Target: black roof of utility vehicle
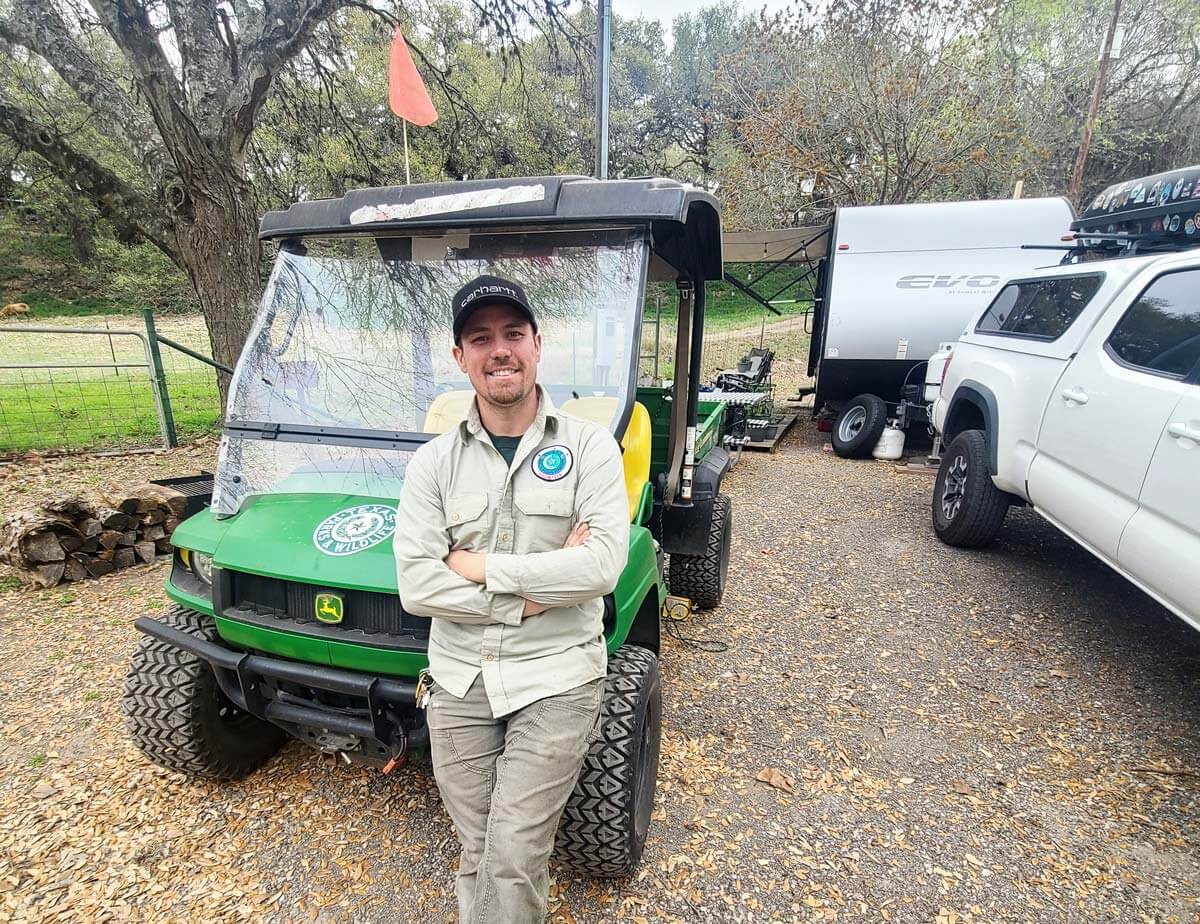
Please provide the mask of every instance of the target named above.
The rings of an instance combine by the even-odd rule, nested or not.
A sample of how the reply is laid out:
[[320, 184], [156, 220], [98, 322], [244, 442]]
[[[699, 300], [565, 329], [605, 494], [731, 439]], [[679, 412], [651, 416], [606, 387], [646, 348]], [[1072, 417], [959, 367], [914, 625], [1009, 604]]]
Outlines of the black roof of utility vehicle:
[[342, 197], [297, 203], [284, 210], [268, 212], [260, 223], [261, 240], [320, 234], [395, 232], [493, 226], [577, 225], [634, 223], [651, 225], [654, 250], [677, 268], [685, 268], [698, 259], [705, 279], [721, 279], [722, 263], [719, 206], [713, 195], [690, 185], [666, 178], [599, 180], [581, 175], [460, 181], [353, 190]]

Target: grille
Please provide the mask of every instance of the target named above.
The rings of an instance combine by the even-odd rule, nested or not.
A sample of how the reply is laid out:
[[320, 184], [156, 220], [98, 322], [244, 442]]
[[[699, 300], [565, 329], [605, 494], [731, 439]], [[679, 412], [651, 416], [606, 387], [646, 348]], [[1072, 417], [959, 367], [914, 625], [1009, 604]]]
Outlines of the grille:
[[[281, 580], [242, 573], [231, 573], [231, 602], [233, 608], [253, 611], [261, 616], [269, 616], [298, 626], [311, 625], [334, 630], [357, 630], [369, 635], [408, 636], [420, 639], [428, 638], [430, 619], [410, 614], [403, 610], [398, 595], [335, 588]], [[343, 622], [333, 625], [318, 621], [315, 616], [315, 599], [318, 593], [335, 593], [343, 599]]]

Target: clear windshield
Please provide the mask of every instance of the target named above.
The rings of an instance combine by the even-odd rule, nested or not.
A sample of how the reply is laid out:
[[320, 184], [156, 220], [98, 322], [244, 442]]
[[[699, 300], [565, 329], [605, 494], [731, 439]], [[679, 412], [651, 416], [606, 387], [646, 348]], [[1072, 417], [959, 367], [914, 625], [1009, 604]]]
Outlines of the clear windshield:
[[[372, 239], [364, 237], [304, 241], [303, 252], [281, 250], [231, 386], [228, 423], [260, 423], [387, 432], [441, 432], [471, 386], [452, 358], [450, 298], [464, 283], [485, 272], [521, 282], [536, 313], [544, 344], [537, 378], [558, 406], [577, 396], [611, 397], [613, 427], [632, 387], [636, 327], [647, 262], [647, 247], [639, 231], [616, 230], [507, 234], [465, 232], [438, 237]], [[397, 490], [408, 454], [331, 442], [319, 444], [225, 436], [220, 456], [215, 503], [218, 513], [235, 513], [247, 495], [272, 491], [350, 491], [387, 496]]]

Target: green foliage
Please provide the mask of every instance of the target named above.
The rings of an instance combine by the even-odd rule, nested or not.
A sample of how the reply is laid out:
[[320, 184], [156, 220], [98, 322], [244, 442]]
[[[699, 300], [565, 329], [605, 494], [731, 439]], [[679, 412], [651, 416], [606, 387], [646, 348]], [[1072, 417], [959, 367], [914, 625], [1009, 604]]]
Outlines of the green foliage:
[[138, 313], [145, 306], [163, 312], [195, 310], [195, 298], [182, 272], [157, 248], [146, 242], [130, 245], [119, 242], [105, 229], [91, 242], [92, 256], [82, 263], [73, 252], [70, 236], [63, 231], [47, 230], [43, 222], [0, 211], [0, 303], [21, 302], [28, 304], [37, 318]]

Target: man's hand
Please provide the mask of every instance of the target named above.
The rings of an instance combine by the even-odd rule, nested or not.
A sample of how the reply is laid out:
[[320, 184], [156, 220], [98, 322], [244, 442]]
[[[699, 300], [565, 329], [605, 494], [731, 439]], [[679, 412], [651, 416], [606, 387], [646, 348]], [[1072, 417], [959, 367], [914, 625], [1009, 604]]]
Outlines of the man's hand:
[[541, 614], [550, 608], [546, 605], [536, 603], [530, 600], [526, 600], [523, 611], [522, 619]]
[[574, 526], [563, 544], [563, 548], [570, 548], [584, 545], [590, 537], [590, 529], [587, 521], [581, 521]]
[[486, 554], [465, 550], [455, 550], [450, 552], [444, 560], [447, 567], [465, 579], [478, 584], [484, 584], [486, 580]]

